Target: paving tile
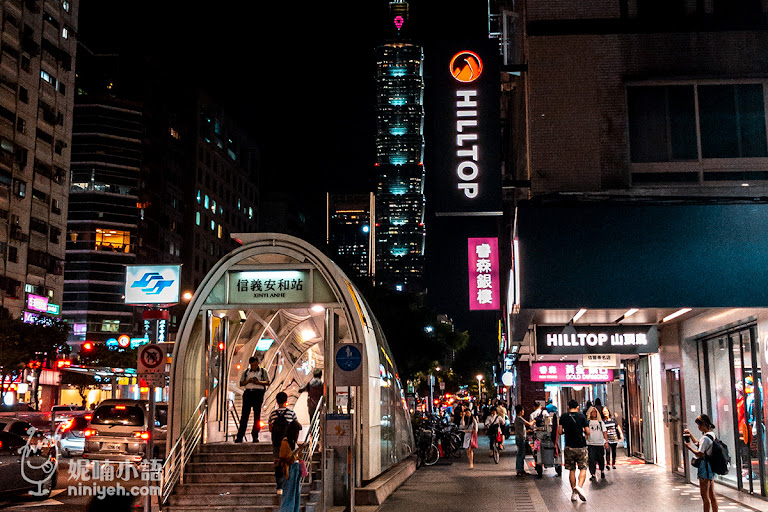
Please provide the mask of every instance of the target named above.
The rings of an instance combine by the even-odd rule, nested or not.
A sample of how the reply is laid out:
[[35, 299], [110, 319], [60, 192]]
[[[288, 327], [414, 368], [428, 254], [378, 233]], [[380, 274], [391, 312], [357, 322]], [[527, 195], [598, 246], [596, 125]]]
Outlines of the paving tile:
[[[529, 474], [521, 480], [515, 477], [515, 447], [510, 445], [502, 454], [498, 465], [488, 456], [487, 443], [481, 436], [481, 449], [475, 453], [475, 469], [469, 470], [465, 453], [460, 459], [440, 460], [437, 466], [421, 468], [380, 507], [379, 512], [611, 512], [618, 510], [637, 512], [695, 512], [702, 509], [698, 488], [658, 466], [645, 464], [635, 458], [619, 457], [617, 469], [606, 472], [606, 479], [594, 481], [587, 480], [584, 486], [588, 500], [572, 502], [567, 472], [558, 478], [553, 469], [545, 470], [543, 478], [536, 480], [530, 456], [526, 461]], [[720, 510], [744, 512], [768, 511], [768, 501], [746, 496], [742, 497], [750, 506], [734, 501], [725, 496], [719, 496], [718, 501]]]

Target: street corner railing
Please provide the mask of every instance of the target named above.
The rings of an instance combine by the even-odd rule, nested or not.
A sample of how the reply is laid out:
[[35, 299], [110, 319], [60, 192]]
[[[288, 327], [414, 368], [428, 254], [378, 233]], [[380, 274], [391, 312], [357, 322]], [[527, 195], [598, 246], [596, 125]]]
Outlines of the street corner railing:
[[202, 397], [196, 408], [181, 431], [180, 435], [168, 453], [162, 469], [161, 486], [162, 490], [160, 504], [166, 504], [174, 488], [177, 483], [184, 483], [184, 469], [201, 440], [207, 413], [207, 402], [206, 397]]
[[321, 397], [312, 417], [305, 442], [307, 447], [303, 455], [303, 460], [305, 465], [308, 470], [308, 475], [302, 480], [311, 483], [312, 475], [311, 466], [314, 453], [319, 443], [321, 431], [321, 421], [324, 416], [323, 412], [325, 408], [324, 397]]

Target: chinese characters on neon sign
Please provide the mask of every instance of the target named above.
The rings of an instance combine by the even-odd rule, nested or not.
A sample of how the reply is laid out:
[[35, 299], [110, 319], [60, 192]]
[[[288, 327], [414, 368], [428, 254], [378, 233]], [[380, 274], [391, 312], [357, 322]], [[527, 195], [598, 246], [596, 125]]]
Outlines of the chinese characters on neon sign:
[[497, 310], [500, 306], [500, 287], [498, 265], [498, 238], [469, 238], [468, 243], [468, 250], [469, 298], [470, 310]]

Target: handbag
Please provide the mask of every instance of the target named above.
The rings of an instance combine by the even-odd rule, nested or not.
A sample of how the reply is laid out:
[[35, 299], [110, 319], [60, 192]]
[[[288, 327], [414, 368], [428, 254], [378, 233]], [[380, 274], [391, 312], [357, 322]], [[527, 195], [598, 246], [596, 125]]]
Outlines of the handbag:
[[300, 467], [301, 473], [301, 477], [303, 478], [308, 477], [309, 473], [304, 460], [299, 460]]
[[477, 431], [473, 431], [471, 437], [470, 443], [470, 447], [473, 449], [477, 449], [478, 448], [478, 444]]
[[695, 458], [691, 460], [691, 465], [696, 468], [698, 468], [701, 463], [702, 459], [700, 458]]

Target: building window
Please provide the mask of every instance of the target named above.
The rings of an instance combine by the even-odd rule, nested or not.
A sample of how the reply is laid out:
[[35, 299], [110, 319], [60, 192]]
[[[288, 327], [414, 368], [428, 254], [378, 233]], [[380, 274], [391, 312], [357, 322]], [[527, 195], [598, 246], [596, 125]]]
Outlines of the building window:
[[29, 96], [28, 91], [27, 89], [23, 87], [19, 87], [19, 100], [24, 103], [28, 103], [29, 101]]
[[14, 263], [18, 262], [18, 250], [17, 248], [12, 246], [8, 246], [8, 259], [9, 261]]
[[22, 181], [23, 180], [14, 179], [13, 186], [13, 192], [17, 197], [22, 198], [26, 197], [26, 182]]
[[766, 131], [763, 89], [761, 84], [698, 85], [698, 93], [702, 154], [702, 158], [722, 158], [763, 157], [768, 156], [768, 148], [766, 144]]
[[51, 226], [50, 229], [50, 242], [54, 244], [58, 244], [60, 240], [61, 231], [60, 229], [53, 226]]
[[62, 38], [64, 39], [68, 39], [69, 29], [69, 28], [65, 26], [65, 27], [62, 28]]
[[130, 231], [125, 231], [102, 229], [96, 229], [95, 249], [105, 251], [130, 253]]
[[666, 162], [699, 160], [705, 158], [743, 158], [768, 156], [768, 146], [766, 142], [766, 123], [762, 84], [737, 84], [705, 85], [644, 86], [627, 88], [630, 147], [630, 159], [634, 163]]
[[101, 331], [104, 332], [112, 332], [116, 333], [119, 332], [120, 320], [102, 320]]
[[39, 233], [47, 235], [48, 233], [48, 225], [45, 221], [32, 217], [30, 220], [30, 230]]
[[62, 3], [62, 7], [66, 12], [70, 12], [71, 5], [69, 1], [67, 0], [62, 0], [61, 5]]
[[26, 133], [26, 123], [24, 119], [20, 117], [18, 117], [16, 121], [16, 131], [19, 133]]
[[198, 210], [195, 214], [195, 219], [196, 225], [200, 226], [201, 224], [201, 214]]
[[60, 201], [58, 199], [52, 198], [51, 199], [51, 213], [58, 215], [62, 214], [61, 213]]

